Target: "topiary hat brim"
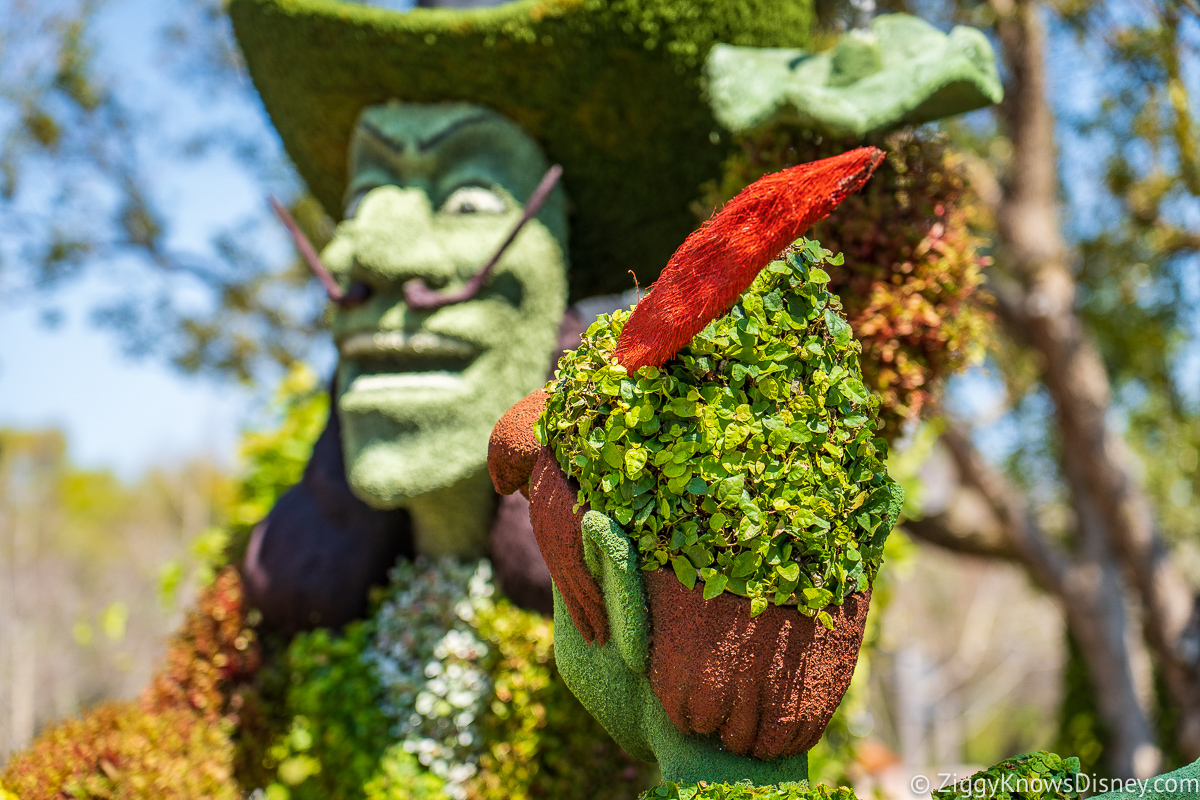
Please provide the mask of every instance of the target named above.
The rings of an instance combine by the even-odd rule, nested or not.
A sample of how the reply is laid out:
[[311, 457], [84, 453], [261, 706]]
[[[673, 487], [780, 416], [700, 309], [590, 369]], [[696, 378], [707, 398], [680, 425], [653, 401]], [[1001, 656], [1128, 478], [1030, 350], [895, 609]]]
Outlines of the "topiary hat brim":
[[230, 0], [228, 10], [252, 77], [287, 150], [310, 189], [331, 216], [340, 219], [347, 179], [347, 154], [355, 121], [365, 107], [389, 101], [428, 102], [462, 101], [487, 106], [515, 121], [565, 168], [563, 182], [572, 203], [570, 242], [572, 300], [631, 288], [630, 269], [643, 285], [650, 283], [697, 222], [691, 207], [704, 183], [717, 177], [736, 133], [777, 122], [798, 121], [818, 129], [860, 135], [967, 111], [999, 100], [1000, 90], [990, 46], [979, 32], [959, 27], [948, 36], [915, 18], [899, 15], [878, 17], [869, 32], [851, 32], [827, 55], [805, 53], [813, 21], [812, 0], [524, 0], [475, 9], [419, 9], [403, 12], [338, 0]]
[[810, 0], [527, 0], [477, 9], [420, 9], [402, 12], [334, 0], [231, 0], [228, 9], [252, 78], [288, 152], [312, 192], [333, 217], [340, 218], [347, 177], [346, 156], [354, 123], [364, 107], [396, 99], [409, 102], [465, 101], [487, 106], [514, 120], [542, 145], [550, 159], [565, 166], [563, 182], [572, 202], [571, 283], [573, 298], [628, 288], [631, 268], [643, 283], [650, 282], [697, 221], [689, 208], [703, 182], [716, 176], [727, 146], [700, 89], [702, 62], [714, 42], [748, 46], [805, 46], [813, 20]]
[[1004, 96], [992, 48], [981, 30], [959, 25], [946, 34], [921, 19], [905, 13], [876, 16], [867, 30], [853, 30], [828, 52], [816, 54], [794, 49], [738, 47], [720, 44], [713, 47], [705, 64], [709, 101], [718, 122], [729, 131], [744, 131], [788, 122], [836, 135], [862, 136], [906, 124], [918, 124], [959, 114], [999, 102]]

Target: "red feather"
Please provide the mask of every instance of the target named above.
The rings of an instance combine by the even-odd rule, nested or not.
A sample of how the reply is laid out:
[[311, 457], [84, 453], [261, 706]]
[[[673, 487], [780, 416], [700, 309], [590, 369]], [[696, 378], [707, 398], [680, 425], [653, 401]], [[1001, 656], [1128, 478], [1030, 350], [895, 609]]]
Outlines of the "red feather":
[[761, 178], [741, 192], [688, 237], [672, 257], [648, 296], [637, 305], [617, 342], [615, 359], [631, 373], [646, 365], [659, 366], [672, 357], [712, 320], [724, 315], [762, 269], [807, 229], [827, 216], [847, 196], [862, 186], [883, 158], [882, 150], [865, 146], [834, 157], [792, 167]]

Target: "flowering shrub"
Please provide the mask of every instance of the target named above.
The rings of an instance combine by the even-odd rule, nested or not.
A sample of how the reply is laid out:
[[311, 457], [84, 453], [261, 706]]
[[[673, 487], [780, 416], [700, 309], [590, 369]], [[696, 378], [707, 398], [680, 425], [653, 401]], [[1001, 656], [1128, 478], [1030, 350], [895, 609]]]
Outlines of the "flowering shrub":
[[0, 786], [23, 800], [58, 800], [63, 797], [86, 798], [121, 798], [131, 800], [237, 800], [242, 795], [233, 779], [234, 752], [227, 723], [213, 723], [196, 711], [171, 707], [151, 714], [135, 703], [113, 703], [99, 706], [79, 718], [70, 719], [42, 733], [30, 747], [14, 756], [0, 775]]
[[212, 722], [231, 714], [230, 722], [237, 724], [237, 713], [243, 701], [234, 688], [237, 683], [254, 674], [260, 664], [261, 656], [255, 632], [247, 622], [241, 578], [234, 567], [226, 566], [199, 595], [195, 609], [188, 614], [180, 630], [170, 641], [163, 666], [143, 695], [143, 704], [151, 713], [170, 708], [191, 708]]
[[[902, 131], [873, 144], [887, 151], [887, 157], [861, 191], [846, 198], [828, 218], [808, 234], [844, 257], [849, 268], [831, 271], [829, 289], [841, 298], [849, 323], [863, 347], [861, 361], [865, 384], [882, 399], [881, 418], [889, 438], [937, 397], [943, 379], [981, 356], [989, 316], [983, 296], [978, 290], [987, 260], [981, 253], [982, 242], [969, 228], [975, 200], [969, 191], [961, 158], [935, 135]], [[722, 181], [709, 185], [697, 208], [704, 216], [766, 173], [844, 152], [862, 143], [826, 138], [798, 127], [778, 126], [740, 139], [740, 149], [726, 161]]]
[[477, 774], [482, 741], [476, 722], [493, 688], [484, 661], [490, 650], [476, 635], [474, 624], [479, 614], [492, 608], [491, 565], [485, 560], [469, 566], [448, 558], [433, 563], [419, 557], [416, 561], [400, 561], [392, 571], [389, 591], [375, 618], [376, 636], [362, 658], [375, 667], [384, 694], [382, 710], [396, 722], [393, 731], [404, 749], [445, 783], [444, 792], [453, 800], [466, 798], [466, 783]]
[[241, 582], [236, 570], [226, 567], [200, 595], [195, 610], [189, 613], [179, 633], [169, 642], [165, 665], [145, 692], [140, 703], [116, 703], [99, 706], [42, 734], [29, 748], [13, 757], [0, 777], [0, 784], [25, 800], [68, 796], [84, 798], [237, 798], [241, 795], [233, 778], [237, 754], [232, 736], [245, 704], [240, 683], [257, 669], [260, 654], [253, 631], [246, 625]]
[[273, 738], [259, 769], [242, 775], [246, 787], [264, 786], [268, 800], [314, 800], [322, 798], [381, 800], [530, 800], [539, 796], [631, 800], [646, 786], [651, 768], [627, 757], [570, 693], [553, 668], [553, 625], [538, 614], [523, 611], [494, 596], [489, 562], [418, 561], [398, 563], [371, 619], [349, 625], [341, 636], [321, 629], [298, 635], [259, 680], [277, 715]]

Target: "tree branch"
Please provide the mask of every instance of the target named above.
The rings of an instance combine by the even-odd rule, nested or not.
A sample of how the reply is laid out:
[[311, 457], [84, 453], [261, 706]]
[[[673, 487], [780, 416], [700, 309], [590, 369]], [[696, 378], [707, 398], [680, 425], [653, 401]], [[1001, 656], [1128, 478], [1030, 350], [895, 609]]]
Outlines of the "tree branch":
[[[1013, 75], [1004, 111], [1014, 149], [1010, 180], [998, 217], [1004, 260], [1023, 284], [1021, 294], [1007, 311], [1040, 356], [1043, 380], [1054, 402], [1072, 501], [1078, 515], [1081, 548], [1089, 553], [1117, 555], [1143, 603], [1146, 636], [1156, 655], [1171, 697], [1184, 711], [1180, 745], [1191, 760], [1200, 756], [1200, 629], [1192, 615], [1194, 600], [1155, 529], [1149, 504], [1130, 471], [1131, 454], [1107, 426], [1111, 390], [1104, 365], [1074, 308], [1075, 287], [1057, 215], [1058, 181], [1052, 114], [1046, 99], [1044, 41], [1035, 0], [992, 0], [1000, 16], [996, 26]], [[1137, 741], [1126, 741], [1126, 747], [1137, 747]]]

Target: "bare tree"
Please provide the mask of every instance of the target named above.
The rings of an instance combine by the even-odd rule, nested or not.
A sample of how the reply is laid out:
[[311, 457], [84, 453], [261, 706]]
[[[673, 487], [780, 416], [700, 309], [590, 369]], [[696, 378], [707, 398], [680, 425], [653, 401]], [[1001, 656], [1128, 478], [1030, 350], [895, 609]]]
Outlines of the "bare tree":
[[[1001, 333], [1022, 351], [1053, 406], [1052, 427], [1058, 470], [1073, 517], [1068, 537], [1056, 537], [1039, 525], [1027, 495], [982, 456], [961, 424], [951, 423], [940, 440], [954, 462], [962, 490], [982, 499], [986, 512], [967, 518], [944, 509], [907, 525], [916, 537], [961, 552], [1007, 559], [1021, 564], [1061, 605], [1088, 667], [1097, 707], [1111, 732], [1108, 766], [1119, 775], [1151, 775], [1160, 767], [1160, 754], [1144, 699], [1139, 697], [1133, 669], [1138, 649], [1147, 646], [1172, 703], [1180, 711], [1175, 744], [1189, 761], [1200, 757], [1200, 628], [1194, 591], [1176, 564], [1156, 522], [1154, 506], [1140, 482], [1137, 458], [1111, 424], [1114, 402], [1109, 370], [1083, 315], [1077, 286], [1078, 256], [1064, 236], [1060, 207], [1062, 183], [1047, 81], [1047, 49], [1043, 18], [1049, 8], [1032, 0], [992, 0], [986, 7], [1008, 71], [1007, 96], [998, 114], [1000, 130], [1011, 144], [1011, 158], [1000, 180], [979, 169], [979, 188], [995, 219], [997, 252], [991, 281]], [[1179, 183], [1194, 196], [1196, 142], [1188, 96], [1180, 78], [1180, 56], [1188, 48], [1180, 35], [1181, 16], [1196, 10], [1188, 4], [1162, 3], [1152, 7], [1156, 59], [1167, 69], [1174, 126], [1169, 135], [1179, 155]], [[1196, 235], [1178, 227], [1159, 206], [1143, 222], [1178, 252], [1196, 245]], [[1113, 25], [1112, 20], [1087, 20], [1087, 13], [1060, 8], [1061, 20], [1081, 25]]]

